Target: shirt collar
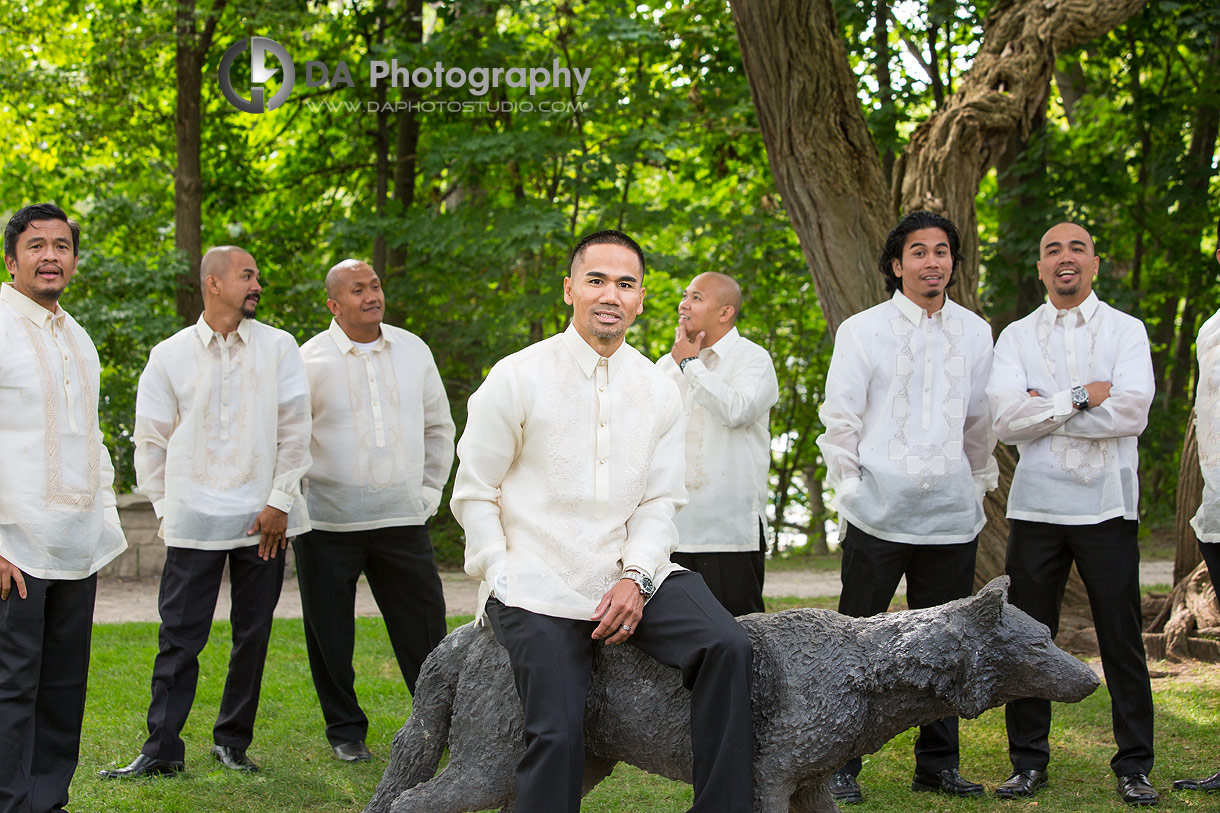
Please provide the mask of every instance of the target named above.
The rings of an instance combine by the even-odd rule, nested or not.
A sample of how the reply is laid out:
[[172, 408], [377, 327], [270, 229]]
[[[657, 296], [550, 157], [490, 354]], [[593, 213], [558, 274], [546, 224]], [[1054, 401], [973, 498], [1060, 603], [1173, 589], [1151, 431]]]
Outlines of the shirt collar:
[[740, 339], [740, 335], [738, 330], [735, 325], [723, 336], [714, 343], [704, 348], [706, 350], [710, 350], [722, 359], [730, 352]]
[[[216, 333], [207, 323], [202, 313], [195, 326], [197, 336], [205, 348], [209, 346]], [[236, 332], [243, 343], [248, 345], [251, 329], [251, 325], [254, 320], [247, 318], [243, 318], [237, 328]]]
[[[327, 331], [342, 355], [353, 352], [356, 348], [354, 343], [333, 317]], [[384, 350], [387, 343], [393, 344], [394, 339], [391, 333], [383, 328], [377, 341], [371, 348], [373, 352]]]
[[66, 312], [57, 304], [54, 313], [23, 294], [9, 283], [3, 283], [0, 287], [0, 300], [12, 307], [40, 328], [47, 327], [49, 323], [55, 322], [57, 327], [62, 325], [66, 318]]
[[[600, 361], [603, 357], [586, 342], [575, 329], [574, 325], [569, 324], [568, 328], [561, 334], [563, 343], [568, 350], [580, 371], [588, 378], [592, 377]], [[621, 364], [623, 359], [630, 350], [625, 340], [607, 360], [607, 378], [611, 377], [615, 371]]]
[[[1099, 310], [1100, 301], [1095, 292], [1091, 291], [1087, 298], [1076, 307], [1086, 324], [1092, 320]], [[1059, 310], [1048, 299], [1041, 307], [1040, 318], [1053, 324], [1058, 316]]]
[[[917, 326], [921, 324], [921, 320], [926, 316], [926, 311], [920, 306], [909, 298], [900, 290], [896, 290], [892, 296], [891, 301], [908, 321]], [[950, 301], [946, 294], [941, 310], [936, 313], [942, 313]]]

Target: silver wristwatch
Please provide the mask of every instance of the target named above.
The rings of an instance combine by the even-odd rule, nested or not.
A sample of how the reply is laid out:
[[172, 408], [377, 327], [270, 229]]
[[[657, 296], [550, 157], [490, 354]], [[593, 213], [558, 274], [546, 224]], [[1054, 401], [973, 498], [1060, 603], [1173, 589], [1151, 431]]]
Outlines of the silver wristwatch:
[[697, 356], [685, 358], [679, 361], [679, 367], [681, 372], [685, 372], [684, 371], [687, 364], [697, 359]]
[[1087, 390], [1082, 386], [1077, 386], [1072, 388], [1071, 393], [1073, 407], [1078, 410], [1085, 410], [1089, 408], [1089, 395]]
[[636, 570], [626, 570], [622, 577], [634, 581], [645, 601], [651, 598], [655, 591], [655, 587], [651, 578]]

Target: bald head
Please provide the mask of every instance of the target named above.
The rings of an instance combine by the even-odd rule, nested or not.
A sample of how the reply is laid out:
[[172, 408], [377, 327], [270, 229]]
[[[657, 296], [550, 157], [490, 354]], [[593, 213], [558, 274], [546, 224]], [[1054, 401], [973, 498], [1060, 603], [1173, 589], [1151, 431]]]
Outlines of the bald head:
[[206, 252], [201, 260], [200, 273], [201, 288], [206, 292], [208, 288], [207, 279], [210, 275], [221, 279], [230, 268], [240, 265], [254, 267], [253, 257], [243, 249], [231, 245], [213, 247]]
[[1044, 254], [1048, 244], [1068, 240], [1075, 240], [1087, 243], [1089, 250], [1095, 252], [1095, 245], [1091, 234], [1085, 229], [1076, 223], [1065, 221], [1052, 226], [1042, 237], [1040, 241], [1040, 254]]
[[1039, 259], [1037, 265], [1039, 277], [1047, 290], [1050, 301], [1056, 308], [1067, 309], [1078, 306], [1091, 295], [1093, 282], [1099, 270], [1099, 260], [1096, 255], [1092, 236], [1081, 226], [1067, 221], [1055, 225], [1045, 233], [1040, 242]]
[[717, 307], [729, 305], [733, 308], [732, 323], [736, 322], [741, 309], [742, 299], [742, 292], [740, 286], [735, 279], [725, 274], [717, 272], [706, 272], [697, 276], [692, 282], [690, 288], [705, 293]]
[[333, 266], [328, 272], [325, 279], [325, 287], [328, 298], [335, 299], [337, 291], [354, 275], [366, 276], [375, 273], [367, 263], [356, 259], [349, 258], [342, 261]]

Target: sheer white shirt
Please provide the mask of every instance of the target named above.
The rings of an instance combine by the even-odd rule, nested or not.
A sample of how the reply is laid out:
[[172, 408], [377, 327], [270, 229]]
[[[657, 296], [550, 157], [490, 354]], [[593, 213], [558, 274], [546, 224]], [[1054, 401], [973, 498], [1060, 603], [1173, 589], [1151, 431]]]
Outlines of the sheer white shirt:
[[403, 329], [383, 324], [380, 338], [362, 350], [333, 319], [327, 330], [311, 338], [300, 348], [310, 386], [312, 411], [311, 466], [303, 484], [312, 528], [337, 532], [424, 524], [436, 511], [453, 462], [455, 429], [444, 387], [431, 352], [421, 338]]
[[1190, 523], [1201, 542], [1220, 543], [1220, 311], [1205, 322], [1197, 338], [1196, 347], [1199, 366], [1195, 410], [1196, 433], [1199, 461], [1204, 481], [1201, 505]]
[[[1020, 455], [1009, 496], [1007, 514], [1009, 518], [1069, 525], [1094, 524], [1117, 517], [1138, 520], [1138, 436], [1144, 430], [1154, 392], [1154, 379], [1148, 339], [1143, 322], [1100, 301], [1094, 292], [1076, 308], [1060, 311], [1048, 302], [1004, 329], [997, 342], [988, 390], [996, 434], [1002, 442], [1016, 445]], [[1084, 411], [1072, 408], [1071, 389], [1099, 381], [1112, 383], [1111, 393], [1105, 401]]]
[[770, 410], [778, 400], [778, 383], [770, 355], [765, 349], [745, 338], [734, 327], [711, 346], [705, 347], [683, 372], [669, 353], [656, 364], [678, 384], [687, 418], [685, 483], [690, 501], [677, 513], [678, 553], [758, 552], [760, 521], [765, 522], [770, 461]]
[[495, 595], [505, 604], [556, 617], [589, 619], [603, 596], [630, 567], [649, 575], [658, 586], [677, 567], [668, 560], [678, 541], [673, 513], [687, 500], [683, 482], [685, 430], [681, 400], [675, 384], [626, 342], [610, 358], [603, 358], [571, 328], [499, 361], [469, 400], [467, 425], [457, 447], [459, 460], [451, 506], [466, 535], [465, 572], [483, 581], [478, 610], [480, 617], [491, 584], [497, 584]]
[[83, 579], [96, 572], [128, 547], [120, 525], [113, 486], [114, 472], [98, 421], [100, 365], [96, 348], [82, 327], [60, 307], [53, 313], [6, 283], [0, 285], [0, 455], [4, 462], [0, 469], [0, 555], [26, 574], [41, 579]]
[[246, 318], [226, 338], [211, 330], [202, 315], [194, 326], [180, 331], [154, 347], [138, 385], [135, 430], [135, 466], [140, 490], [148, 496], [161, 523], [160, 534], [168, 546], [222, 551], [257, 544], [260, 537], [247, 533], [265, 506], [288, 512], [288, 537], [309, 531], [308, 517], [300, 491], [300, 478], [309, 469], [310, 414], [308, 381], [296, 342], [289, 333]]
[[817, 440], [827, 467], [827, 485], [836, 491], [834, 506], [848, 522], [880, 540], [911, 544], [956, 544], [973, 541], [985, 523], [983, 496], [998, 484], [998, 467], [992, 455], [995, 445], [985, 389], [992, 362], [991, 327], [980, 317], [946, 297], [943, 307], [932, 316], [898, 290], [890, 300], [844, 320], [837, 333], [820, 416], [826, 431]]

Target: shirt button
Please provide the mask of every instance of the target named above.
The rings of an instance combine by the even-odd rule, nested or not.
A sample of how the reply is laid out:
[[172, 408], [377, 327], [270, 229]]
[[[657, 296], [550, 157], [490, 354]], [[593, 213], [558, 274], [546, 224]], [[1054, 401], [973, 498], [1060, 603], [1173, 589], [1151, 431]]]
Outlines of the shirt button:
[[603, 465], [606, 463], [606, 459], [604, 458], [603, 458], [598, 461], [599, 463], [599, 465]]
[[605, 386], [599, 386], [598, 388], [599, 392], [604, 392], [605, 390]]
[[604, 420], [600, 422], [600, 426], [602, 427], [606, 427], [607, 425], [607, 421]]

